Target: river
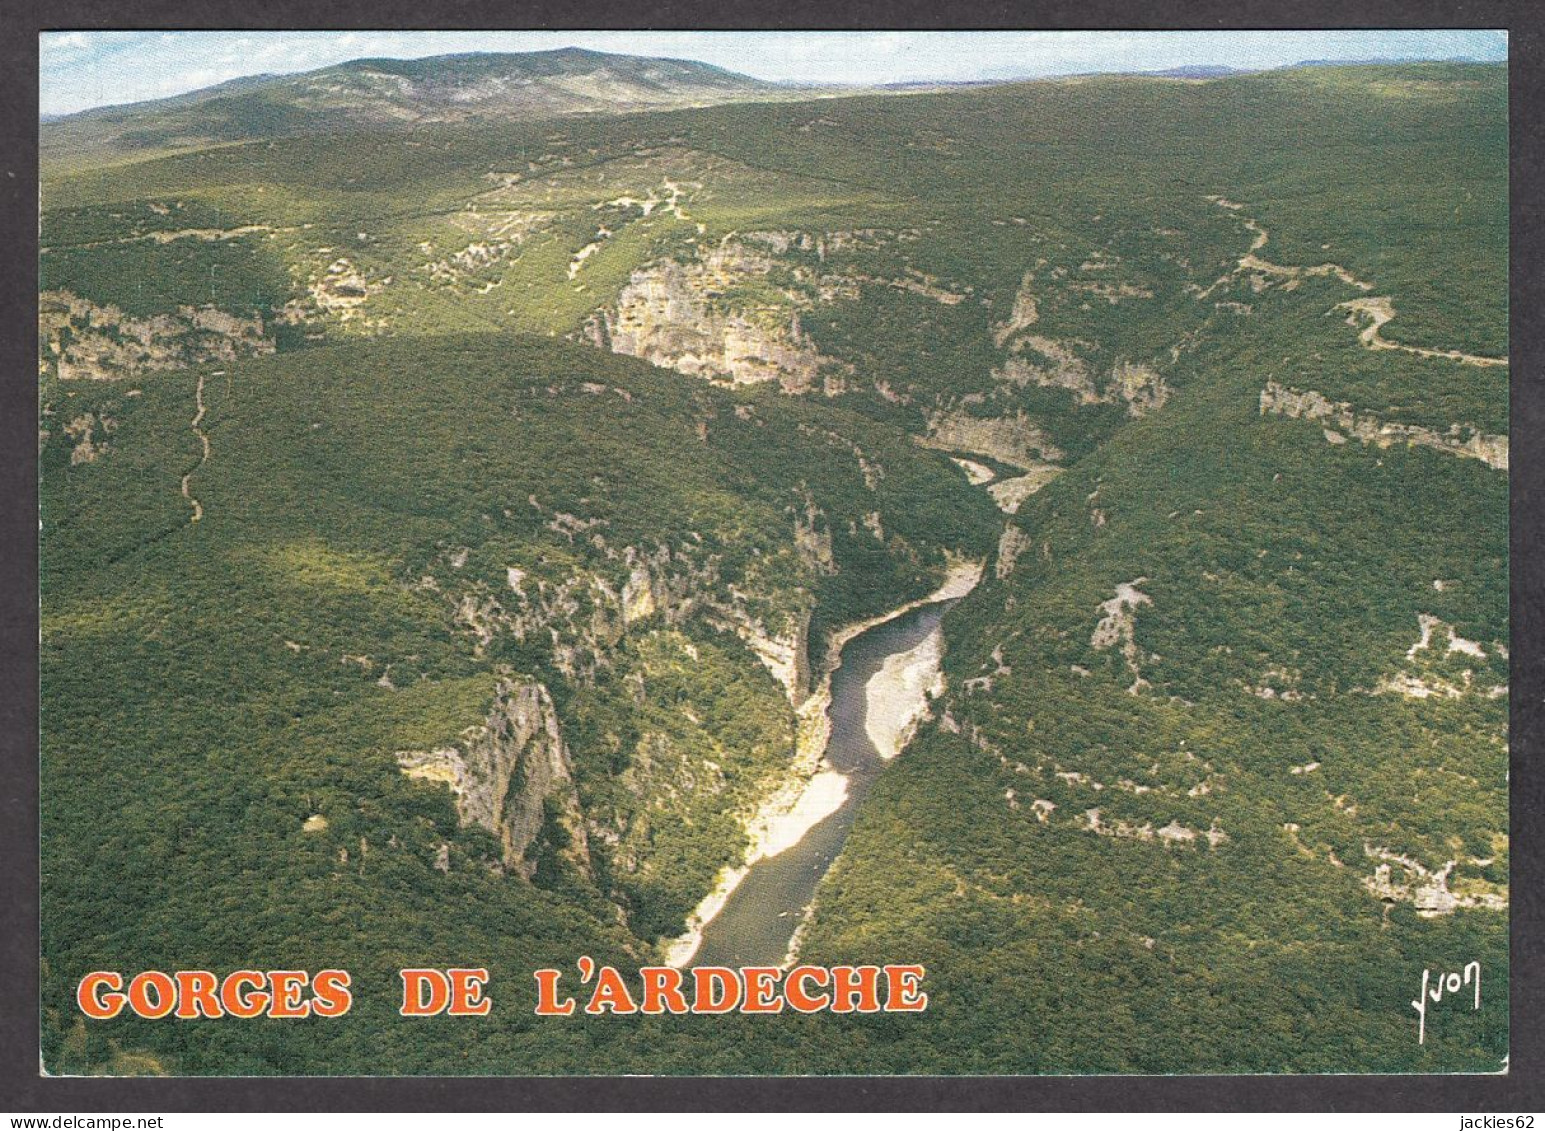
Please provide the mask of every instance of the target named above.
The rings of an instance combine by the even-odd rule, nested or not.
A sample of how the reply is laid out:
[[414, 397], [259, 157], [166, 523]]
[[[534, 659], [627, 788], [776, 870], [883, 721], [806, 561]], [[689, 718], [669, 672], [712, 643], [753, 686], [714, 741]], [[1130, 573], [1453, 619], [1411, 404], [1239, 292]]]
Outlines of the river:
[[[691, 960], [693, 965], [781, 966], [819, 883], [840, 851], [870, 786], [887, 763], [868, 733], [876, 722], [883, 731], [886, 720], [869, 720], [870, 684], [891, 657], [900, 657], [928, 641], [955, 600], [946, 600], [919, 607], [861, 633], [846, 644], [831, 679], [830, 736], [825, 757], [826, 765], [846, 778], [846, 796], [841, 805], [809, 830], [791, 847], [754, 863], [716, 916], [703, 927], [701, 942]], [[897, 709], [899, 698], [895, 681], [886, 681], [891, 711]]]

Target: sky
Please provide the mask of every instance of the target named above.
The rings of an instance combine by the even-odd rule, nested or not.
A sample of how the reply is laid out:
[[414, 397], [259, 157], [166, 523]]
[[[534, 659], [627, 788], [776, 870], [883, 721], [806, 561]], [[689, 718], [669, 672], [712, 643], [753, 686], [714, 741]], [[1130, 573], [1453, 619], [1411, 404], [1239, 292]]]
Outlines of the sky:
[[801, 82], [873, 84], [890, 82], [998, 80], [1101, 71], [1147, 71], [1216, 63], [1239, 68], [1270, 68], [1312, 59], [1433, 58], [1507, 59], [1507, 32], [1498, 30], [1147, 32], [1104, 31], [950, 32], [415, 32], [393, 31], [232, 32], [60, 31], [41, 34], [40, 111], [46, 116], [175, 95], [247, 75], [307, 71], [362, 57], [411, 58], [476, 51], [527, 52], [574, 46], [609, 52], [698, 60], [762, 79]]

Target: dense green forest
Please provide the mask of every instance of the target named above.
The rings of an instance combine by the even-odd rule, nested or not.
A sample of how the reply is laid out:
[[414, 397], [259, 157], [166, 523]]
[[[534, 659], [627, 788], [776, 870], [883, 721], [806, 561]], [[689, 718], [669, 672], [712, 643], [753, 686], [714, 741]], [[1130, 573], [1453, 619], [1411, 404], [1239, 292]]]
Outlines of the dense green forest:
[[[1118, 77], [533, 120], [302, 132], [286, 112], [243, 123], [239, 142], [132, 153], [45, 148], [41, 264], [43, 1056], [49, 1072], [186, 1074], [949, 1073], [1496, 1071], [1507, 1053], [1507, 74], [1500, 65], [1299, 67], [1205, 81]], [[798, 953], [813, 963], [925, 963], [930, 1007], [916, 1016], [535, 1018], [530, 971], [588, 954], [626, 969], [657, 960], [724, 869], [743, 859], [751, 814], [810, 769], [805, 731], [832, 632], [928, 595], [960, 559], [986, 563], [982, 582], [944, 619], [946, 688], [912, 745], [880, 775], [815, 902]], [[324, 969], [351, 970], [358, 1000], [346, 1019], [229, 1024], [81, 1018], [73, 992], [87, 970]], [[487, 965], [499, 1007], [482, 1021], [397, 1017], [397, 969]], [[1482, 1008], [1433, 1005], [1420, 1046], [1411, 1004], [1423, 975], [1476, 963], [1485, 971]]]

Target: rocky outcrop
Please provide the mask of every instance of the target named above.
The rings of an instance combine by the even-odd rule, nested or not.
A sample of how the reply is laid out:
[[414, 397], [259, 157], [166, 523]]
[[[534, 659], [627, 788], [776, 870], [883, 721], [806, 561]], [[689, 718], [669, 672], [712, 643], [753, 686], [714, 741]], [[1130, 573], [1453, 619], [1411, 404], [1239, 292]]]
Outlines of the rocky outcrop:
[[333, 318], [340, 322], [348, 322], [356, 316], [372, 295], [379, 292], [392, 282], [391, 277], [371, 279], [348, 258], [338, 258], [330, 263], [323, 272], [311, 279], [307, 286], [307, 299], [297, 300], [287, 306], [284, 313], [287, 320], [302, 323], [317, 315]]
[[498, 582], [463, 574], [469, 554], [466, 548], [447, 548], [413, 587], [442, 594], [455, 624], [475, 638], [475, 654], [486, 655], [496, 638], [543, 642], [553, 667], [566, 678], [587, 684], [600, 669], [611, 667], [614, 646], [632, 626], [655, 617], [666, 626], [677, 626], [698, 615], [715, 628], [739, 635], [798, 706], [808, 692], [807, 637], [813, 602], [808, 590], [819, 575], [836, 572], [828, 520], [807, 494], [792, 510], [793, 534], [790, 547], [760, 564], [776, 572], [787, 568], [776, 560], [793, 558], [796, 574], [807, 582], [796, 590], [758, 591], [756, 570], [737, 586], [720, 579], [720, 557], [689, 541], [677, 546], [612, 546], [605, 537], [603, 524], [555, 512], [546, 526], [559, 534], [569, 534], [594, 557], [592, 565], [557, 578], [539, 575], [534, 566], [504, 565]]
[[507, 679], [499, 682], [487, 721], [465, 732], [457, 745], [426, 752], [404, 751], [396, 755], [404, 774], [450, 784], [462, 823], [481, 825], [501, 839], [504, 866], [530, 877], [536, 865], [527, 855], [550, 816], [561, 824], [568, 837], [564, 852], [582, 869], [589, 871], [589, 852], [568, 755], [550, 693], [542, 683]]
[[[1171, 390], [1159, 373], [1150, 366], [1122, 360], [1117, 362], [1106, 380], [1098, 380], [1085, 358], [1075, 351], [1074, 345], [1089, 348], [1089, 343], [1058, 340], [1039, 335], [1025, 335], [1012, 342], [1009, 357], [992, 373], [996, 380], [1022, 388], [1031, 385], [1068, 389], [1081, 405], [1124, 402], [1131, 416], [1141, 416], [1162, 407], [1169, 398]], [[1001, 346], [1006, 337], [1005, 327], [999, 327], [994, 340]]]
[[92, 462], [109, 451], [108, 436], [116, 430], [117, 424], [113, 418], [93, 413], [87, 413], [74, 418], [64, 425], [63, 431], [75, 442], [70, 458], [71, 465]]
[[[1493, 658], [1505, 665], [1507, 658], [1506, 645], [1493, 641], [1491, 654], [1480, 642], [1461, 637], [1454, 627], [1435, 616], [1423, 613], [1418, 615], [1419, 638], [1407, 649], [1405, 670], [1399, 670], [1383, 678], [1373, 689], [1372, 694], [1395, 694], [1414, 699], [1443, 698], [1454, 699], [1475, 695], [1497, 698], [1507, 694], [1505, 669], [1500, 672], [1493, 664]], [[1438, 647], [1440, 630], [1442, 647]]]
[[1125, 401], [1129, 415], [1139, 417], [1163, 407], [1169, 398], [1171, 392], [1161, 375], [1149, 366], [1127, 362], [1117, 363], [1112, 373], [1111, 395]]
[[684, 262], [668, 259], [634, 271], [613, 307], [596, 313], [587, 325], [585, 335], [598, 346], [698, 377], [736, 385], [776, 381], [785, 392], [802, 393], [821, 386], [824, 371], [846, 371], [846, 367], [820, 354], [800, 327], [799, 310], [809, 303], [804, 294], [769, 285], [754, 292], [746, 286], [748, 280], [765, 282], [785, 270], [771, 257], [736, 240], [727, 239], [699, 260]]
[[260, 314], [241, 315], [211, 307], [180, 306], [174, 311], [136, 319], [114, 305], [98, 305], [66, 291], [51, 291], [39, 296], [39, 372], [53, 373], [63, 380], [118, 380], [154, 370], [169, 370], [272, 353], [276, 345]]
[[884, 287], [925, 298], [945, 306], [959, 306], [973, 295], [971, 286], [957, 286], [908, 264], [892, 275], [835, 267], [829, 258], [917, 238], [917, 231], [867, 229], [819, 233], [776, 230], [735, 233], [709, 248], [683, 249], [634, 271], [613, 304], [594, 313], [578, 336], [604, 349], [639, 357], [686, 374], [733, 385], [776, 381], [786, 393], [819, 390], [833, 396], [845, 391], [854, 372], [851, 364], [823, 355], [802, 327], [801, 318], [822, 305], [860, 301], [866, 288]]
[[1508, 437], [1485, 434], [1473, 425], [1455, 423], [1442, 433], [1423, 426], [1382, 421], [1375, 414], [1356, 411], [1348, 402], [1333, 402], [1315, 390], [1296, 390], [1271, 381], [1260, 392], [1259, 410], [1262, 415], [1273, 414], [1335, 426], [1323, 428], [1328, 442], [1341, 444], [1347, 437], [1385, 449], [1397, 444], [1428, 448], [1460, 457], [1478, 459], [1496, 470], [1508, 469]]
[[1149, 685], [1142, 677], [1139, 662], [1141, 654], [1135, 640], [1135, 610], [1140, 606], [1152, 604], [1151, 598], [1136, 587], [1147, 580], [1141, 577], [1132, 582], [1117, 585], [1114, 597], [1098, 606], [1103, 616], [1096, 626], [1089, 641], [1091, 648], [1102, 651], [1118, 646], [1135, 680], [1127, 690], [1134, 695]]
[[1083, 828], [1100, 836], [1112, 838], [1157, 843], [1167, 847], [1197, 847], [1200, 840], [1206, 840], [1209, 849], [1216, 849], [1230, 839], [1215, 821], [1207, 830], [1193, 829], [1174, 820], [1156, 830], [1151, 822], [1146, 821], [1141, 824], [1119, 819], [1111, 820], [1098, 808], [1090, 808], [1083, 813]]
[[803, 490], [803, 508], [795, 512], [795, 550], [805, 565], [815, 572], [824, 575], [834, 575], [838, 568], [834, 557], [831, 530], [824, 514], [806, 486]]
[[613, 545], [606, 537], [607, 523], [542, 508], [534, 498], [529, 503], [547, 517], [543, 525], [592, 559], [588, 567], [556, 573], [541, 570], [536, 562], [504, 563], [492, 578], [468, 570], [469, 548], [445, 546], [422, 575], [409, 582], [412, 587], [441, 594], [454, 623], [475, 638], [475, 654], [484, 655], [497, 636], [520, 642], [546, 641], [554, 667], [567, 678], [588, 681], [599, 667], [608, 665], [608, 653], [630, 626], [657, 616], [667, 625], [680, 624], [725, 590], [719, 579], [719, 559], [689, 540], [677, 545]]
[[729, 602], [715, 601], [707, 614], [708, 622], [717, 628], [735, 632], [774, 678], [783, 686], [791, 704], [797, 707], [805, 701], [810, 689], [809, 650], [809, 629], [813, 607], [806, 607], [791, 617], [792, 625], [783, 632], [775, 632], [748, 610], [746, 595], [731, 586]]
[[[1012, 354], [993, 375], [998, 380], [1021, 387], [1033, 384], [1045, 387], [1064, 388], [1073, 393], [1081, 404], [1094, 404], [1104, 400], [1087, 362], [1066, 343], [1039, 335], [1026, 335], [1013, 343]], [[1033, 356], [1025, 356], [1024, 350], [1032, 351]]]
[[1031, 542], [1020, 527], [1011, 522], [1005, 526], [998, 545], [995, 566], [995, 575], [998, 580], [1004, 580], [1011, 576], [1020, 555], [1030, 547]]
[[994, 344], [1001, 349], [1013, 335], [1037, 323], [1039, 319], [1037, 300], [1031, 288], [1034, 280], [1033, 272], [1026, 272], [1016, 293], [1013, 306], [1008, 320], [993, 327]]
[[1025, 499], [1036, 493], [1060, 475], [1064, 469], [1053, 465], [1043, 465], [1030, 469], [1026, 475], [1002, 479], [989, 485], [987, 490], [1000, 510], [1007, 514], [1016, 514]]
[[928, 434], [921, 442], [930, 447], [981, 455], [1028, 471], [1063, 458], [1064, 454], [1024, 412], [1018, 411], [1011, 415], [992, 417], [979, 417], [959, 409], [936, 411], [928, 416]]
[[1460, 908], [1482, 908], [1492, 910], [1505, 910], [1509, 903], [1504, 891], [1481, 891], [1459, 895], [1450, 890], [1449, 882], [1458, 862], [1450, 859], [1441, 868], [1430, 870], [1409, 856], [1392, 852], [1386, 848], [1365, 844], [1364, 849], [1366, 857], [1380, 861], [1372, 874], [1363, 878], [1363, 887], [1380, 901], [1410, 903], [1421, 917], [1430, 918], [1448, 915]]
[[[424, 263], [418, 269], [428, 274], [432, 283], [443, 285], [458, 285], [475, 278], [490, 268], [503, 262], [522, 244], [525, 232], [517, 229], [509, 238], [499, 239], [473, 240], [460, 249], [442, 258]], [[543, 216], [517, 216], [531, 227]]]

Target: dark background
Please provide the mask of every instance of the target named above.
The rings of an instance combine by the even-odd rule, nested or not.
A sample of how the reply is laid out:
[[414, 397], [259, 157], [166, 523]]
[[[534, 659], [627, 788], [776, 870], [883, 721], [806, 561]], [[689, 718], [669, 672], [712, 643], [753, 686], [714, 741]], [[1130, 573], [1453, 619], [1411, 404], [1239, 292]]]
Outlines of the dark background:
[[[654, 0], [626, 5], [595, 0], [329, 0], [322, 4], [264, 0], [36, 0], [0, 8], [0, 246], [12, 250], [11, 266], [0, 274], [0, 671], [0, 1113], [54, 1112], [703, 1110], [1442, 1111], [1503, 1114], [1545, 1108], [1542, 1074], [1540, 887], [1519, 877], [1541, 876], [1542, 774], [1535, 760], [1545, 741], [1545, 681], [1542, 677], [1545, 565], [1540, 454], [1545, 412], [1540, 376], [1542, 279], [1540, 5], [1502, 0], [1175, 0], [1148, 4], [1115, 0], [958, 0], [945, 10], [937, 0], [833, 3], [829, 0]], [[1392, 28], [1509, 28], [1512, 147], [1511, 416], [1512, 564], [1511, 822], [1512, 878], [1512, 1068], [1507, 1076], [1453, 1077], [934, 1078], [564, 1079], [41, 1079], [38, 1054], [37, 651], [36, 315], [38, 31], [61, 29], [688, 29], [1081, 29]]]

